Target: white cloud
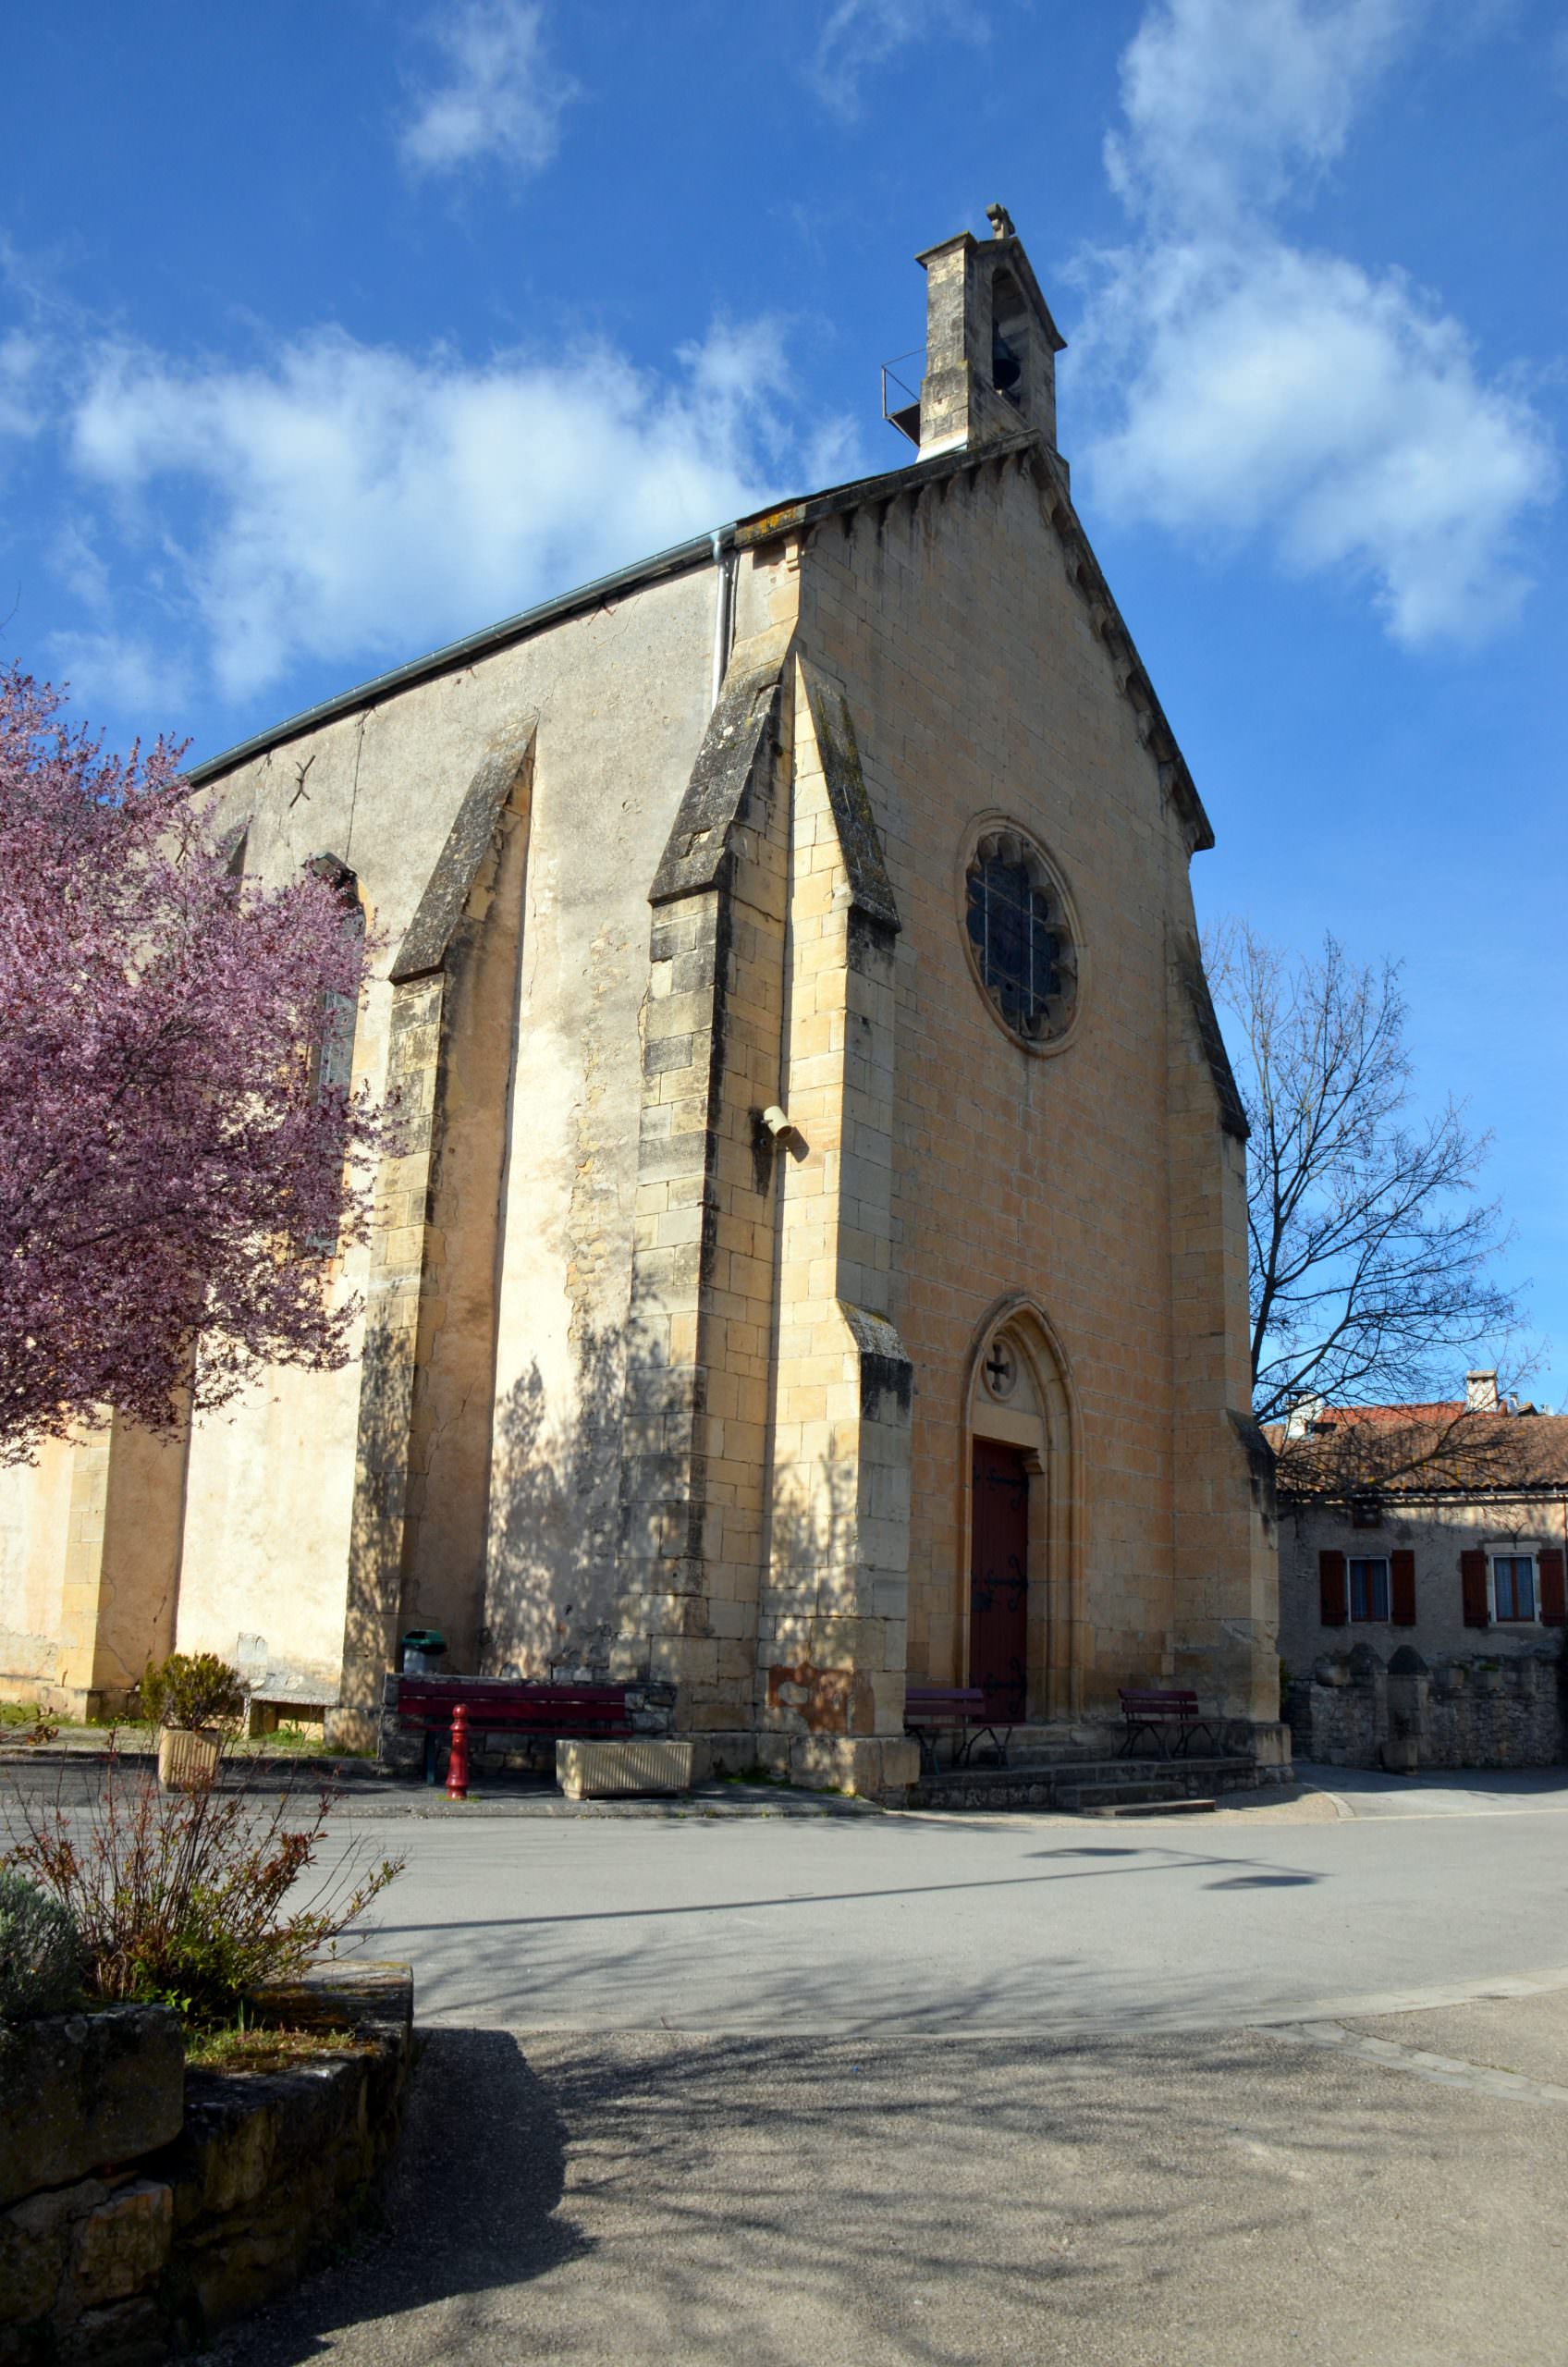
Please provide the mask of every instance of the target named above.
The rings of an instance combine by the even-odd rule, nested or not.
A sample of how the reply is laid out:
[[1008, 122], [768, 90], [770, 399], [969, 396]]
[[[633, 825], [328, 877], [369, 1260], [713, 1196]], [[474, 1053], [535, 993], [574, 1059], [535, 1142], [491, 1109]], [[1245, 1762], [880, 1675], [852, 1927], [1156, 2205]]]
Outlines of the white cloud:
[[116, 706], [123, 712], [162, 716], [176, 712], [190, 692], [190, 671], [180, 659], [141, 636], [111, 632], [55, 634], [51, 641], [51, 669], [58, 688], [68, 688], [80, 712], [89, 713]]
[[554, 67], [546, 55], [540, 0], [454, 0], [424, 27], [427, 37], [441, 55], [440, 73], [418, 92], [417, 104], [400, 137], [405, 163], [417, 174], [448, 174], [492, 161], [522, 177], [538, 172], [550, 161], [559, 142], [561, 115], [576, 94], [571, 81]]
[[41, 389], [45, 353], [38, 341], [17, 329], [0, 337], [0, 435], [27, 438], [36, 435], [43, 423]]
[[837, 0], [822, 28], [808, 76], [819, 97], [835, 111], [851, 119], [859, 113], [861, 78], [912, 43], [935, 35], [950, 34], [978, 43], [989, 38], [987, 14], [971, 0]]
[[[797, 428], [780, 332], [766, 321], [719, 328], [680, 356], [679, 375], [659, 381], [601, 346], [545, 364], [514, 354], [477, 366], [441, 351], [420, 359], [328, 332], [290, 343], [268, 367], [183, 366], [144, 348], [100, 348], [68, 418], [71, 456], [80, 475], [110, 495], [126, 541], [159, 549], [223, 693], [237, 700], [263, 691], [297, 661], [355, 663], [402, 656], [761, 505], [832, 450], [832, 426]], [[185, 511], [194, 516], [177, 549], [165, 521]]]
[[95, 540], [79, 518], [67, 519], [58, 529], [47, 552], [50, 570], [87, 609], [99, 612], [106, 610], [110, 598], [110, 570]]
[[1367, 93], [1419, 24], [1417, 0], [1155, 0], [1121, 64], [1126, 128], [1108, 143], [1108, 169], [1135, 224], [1131, 244], [1094, 259], [1091, 302], [1076, 343], [1087, 386], [1117, 415], [1085, 455], [1097, 497], [1112, 513], [1188, 533], [1264, 537], [1289, 570], [1335, 573], [1366, 582], [1393, 637], [1407, 645], [1479, 639], [1509, 621], [1528, 587], [1515, 547], [1525, 513], [1553, 497], [1558, 471], [1548, 430], [1524, 397], [1483, 377], [1463, 326], [1404, 276], [1291, 242], [1273, 217], [1341, 154]]
[[1231, 216], [1242, 202], [1276, 204], [1303, 168], [1323, 167], [1342, 152], [1355, 110], [1421, 13], [1417, 0], [1158, 0], [1121, 60], [1121, 92], [1128, 130], [1107, 140], [1107, 158], [1113, 183], [1131, 204], [1187, 224]]

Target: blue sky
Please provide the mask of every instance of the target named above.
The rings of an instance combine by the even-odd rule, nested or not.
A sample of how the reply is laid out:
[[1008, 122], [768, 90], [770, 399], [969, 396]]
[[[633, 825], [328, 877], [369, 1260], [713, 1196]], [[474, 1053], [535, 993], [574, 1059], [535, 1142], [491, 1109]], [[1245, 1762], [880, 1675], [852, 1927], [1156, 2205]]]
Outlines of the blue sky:
[[1536, 0], [338, 0], [238, 11], [177, 0], [60, 0], [8, 24], [0, 232], [0, 654], [73, 686], [79, 706], [117, 741], [168, 726], [205, 754], [383, 667], [792, 489], [901, 462], [909, 448], [879, 418], [877, 367], [924, 335], [919, 250], [1008, 203], [1064, 331], [1060, 428], [1080, 509], [1214, 818], [1219, 846], [1195, 866], [1200, 908], [1308, 948], [1330, 926], [1358, 959], [1403, 961], [1422, 1096], [1466, 1100], [1518, 1235], [1511, 1265], [1550, 1345], [1535, 1393], [1568, 1400], [1568, 1145], [1560, 1049], [1568, 993], [1562, 739], [1568, 358], [1568, 6]]

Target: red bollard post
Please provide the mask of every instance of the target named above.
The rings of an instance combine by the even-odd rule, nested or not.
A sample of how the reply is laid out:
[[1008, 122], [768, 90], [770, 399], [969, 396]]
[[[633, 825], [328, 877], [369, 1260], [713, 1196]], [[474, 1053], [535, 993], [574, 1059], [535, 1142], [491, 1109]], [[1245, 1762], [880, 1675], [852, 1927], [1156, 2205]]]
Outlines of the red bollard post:
[[451, 1746], [446, 1796], [450, 1800], [466, 1800], [468, 1797], [469, 1769], [468, 1755], [468, 1711], [466, 1705], [459, 1703], [453, 1707]]

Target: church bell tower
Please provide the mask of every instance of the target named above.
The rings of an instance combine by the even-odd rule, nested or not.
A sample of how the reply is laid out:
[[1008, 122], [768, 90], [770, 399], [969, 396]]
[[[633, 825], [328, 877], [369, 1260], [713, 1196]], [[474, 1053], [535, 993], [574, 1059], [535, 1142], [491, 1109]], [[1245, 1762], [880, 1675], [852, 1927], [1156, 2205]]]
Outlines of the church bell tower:
[[1012, 435], [1024, 425], [1038, 429], [1054, 448], [1056, 440], [1055, 356], [1065, 347], [1006, 208], [995, 203], [986, 210], [994, 236], [986, 242], [965, 231], [917, 256], [927, 275], [927, 328], [925, 370], [917, 403], [888, 414], [926, 458]]

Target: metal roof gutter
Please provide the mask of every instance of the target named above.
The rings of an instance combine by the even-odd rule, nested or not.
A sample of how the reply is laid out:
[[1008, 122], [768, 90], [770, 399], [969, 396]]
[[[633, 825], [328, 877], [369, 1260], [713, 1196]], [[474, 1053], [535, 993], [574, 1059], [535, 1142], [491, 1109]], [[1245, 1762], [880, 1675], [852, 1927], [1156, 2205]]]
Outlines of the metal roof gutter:
[[699, 567], [714, 565], [717, 554], [733, 546], [735, 528], [731, 525], [693, 538], [521, 612], [385, 673], [284, 720], [190, 769], [186, 776], [192, 784], [202, 786], [245, 761], [305, 732], [479, 656], [484, 656], [620, 594]]

